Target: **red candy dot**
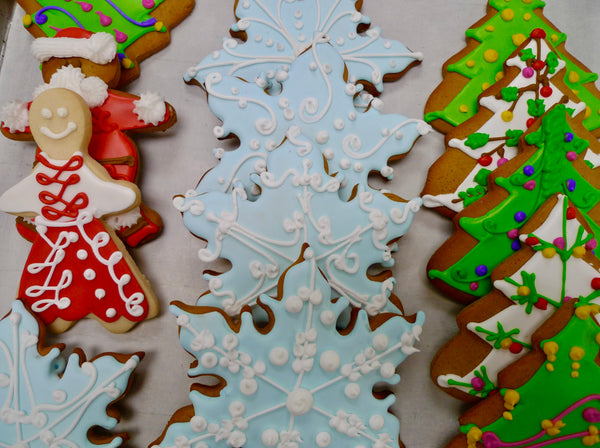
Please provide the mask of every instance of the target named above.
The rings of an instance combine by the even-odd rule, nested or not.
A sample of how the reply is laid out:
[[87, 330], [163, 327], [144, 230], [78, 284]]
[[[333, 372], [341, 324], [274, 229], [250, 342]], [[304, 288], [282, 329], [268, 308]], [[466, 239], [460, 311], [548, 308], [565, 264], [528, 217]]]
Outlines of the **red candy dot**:
[[544, 61], [538, 60], [536, 60], [532, 65], [533, 68], [537, 71], [541, 71], [545, 66], [545, 65]]
[[548, 86], [544, 86], [540, 89], [540, 93], [543, 97], [547, 98], [551, 96], [553, 92], [552, 88]]
[[539, 28], [533, 29], [530, 35], [532, 38], [537, 39], [545, 38], [546, 37], [546, 33], [543, 29]]
[[575, 208], [570, 206], [570, 207], [567, 208], [566, 218], [569, 220], [574, 219], [576, 216]]
[[478, 159], [478, 163], [483, 166], [489, 166], [492, 162], [493, 160], [491, 156], [483, 156]]
[[538, 298], [537, 302], [533, 305], [537, 308], [541, 310], [546, 310], [548, 305], [548, 301], [542, 298]]
[[600, 277], [595, 277], [597, 278], [592, 279], [591, 283], [591, 287], [595, 290], [599, 290], [600, 288]]
[[526, 123], [526, 124], [528, 128], [532, 126], [534, 124], [535, 120], [535, 118], [529, 118]]
[[528, 237], [525, 242], [527, 245], [532, 246], [539, 244], [539, 239], [536, 237]]
[[509, 349], [511, 353], [516, 354], [520, 353], [522, 351], [523, 347], [520, 343], [516, 342], [514, 342], [510, 345]]

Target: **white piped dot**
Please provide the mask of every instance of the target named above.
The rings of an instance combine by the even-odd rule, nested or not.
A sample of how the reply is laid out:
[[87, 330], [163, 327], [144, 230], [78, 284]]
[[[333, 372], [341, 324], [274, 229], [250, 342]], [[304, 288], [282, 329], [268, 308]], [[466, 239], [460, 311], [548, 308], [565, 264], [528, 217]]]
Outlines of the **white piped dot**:
[[389, 342], [387, 335], [383, 334], [377, 334], [373, 339], [373, 347], [378, 351], [382, 351], [388, 348]]
[[285, 348], [281, 347], [275, 347], [270, 351], [269, 356], [269, 360], [273, 365], [277, 366], [281, 366], [285, 365], [288, 361], [289, 357], [289, 352]]
[[361, 390], [360, 386], [356, 383], [350, 383], [345, 387], [344, 392], [347, 398], [351, 399], [355, 399], [359, 397], [361, 392]]
[[318, 447], [321, 448], [325, 448], [329, 446], [331, 442], [332, 439], [330, 434], [326, 432], [321, 432], [319, 433], [318, 433], [315, 440]]
[[86, 269], [83, 274], [85, 279], [89, 281], [93, 280], [96, 278], [96, 274], [94, 270], [92, 269]]
[[95, 297], [98, 299], [102, 299], [105, 297], [106, 293], [104, 289], [100, 288], [99, 288], [95, 290]]
[[216, 354], [211, 352], [210, 352], [203, 354], [200, 361], [203, 367], [208, 369], [213, 368], [217, 365], [218, 361], [218, 358]]
[[334, 324], [336, 320], [334, 312], [330, 310], [326, 310], [328, 311], [323, 311], [320, 315], [320, 319], [324, 326], [330, 326]]
[[116, 316], [117, 312], [114, 308], [110, 308], [106, 310], [106, 313], [105, 313], [108, 318], [112, 318]]
[[379, 431], [383, 428], [385, 424], [385, 420], [383, 416], [378, 414], [371, 416], [369, 420], [369, 425], [371, 429], [375, 431]]
[[77, 258], [80, 260], [86, 260], [88, 256], [88, 252], [86, 250], [82, 249], [81, 249], [77, 251]]
[[330, 350], [323, 352], [320, 358], [320, 365], [323, 370], [327, 372], [335, 372], [339, 368], [341, 361], [339, 354], [333, 350]]

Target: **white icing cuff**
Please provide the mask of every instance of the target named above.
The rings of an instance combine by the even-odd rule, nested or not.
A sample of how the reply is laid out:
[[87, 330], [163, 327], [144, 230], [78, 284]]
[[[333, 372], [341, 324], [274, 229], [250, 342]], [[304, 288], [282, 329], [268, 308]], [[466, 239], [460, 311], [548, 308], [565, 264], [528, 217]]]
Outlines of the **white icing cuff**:
[[158, 125], [164, 118], [166, 114], [166, 105], [162, 97], [155, 93], [147, 92], [142, 94], [139, 100], [134, 101], [135, 106], [134, 111], [138, 118], [146, 124]]
[[142, 216], [139, 207], [137, 207], [127, 212], [116, 215], [110, 216], [104, 220], [107, 225], [111, 228], [115, 230], [119, 230], [122, 228], [130, 227], [136, 224], [140, 217]]
[[27, 104], [19, 101], [11, 101], [5, 105], [2, 109], [0, 118], [4, 127], [8, 127], [11, 133], [24, 131], [28, 125], [28, 108]]
[[102, 79], [93, 76], [87, 77], [82, 73], [81, 69], [70, 66], [63, 67], [53, 74], [49, 83], [38, 86], [34, 91], [34, 98], [46, 90], [53, 88], [66, 88], [76, 93], [81, 96], [91, 109], [102, 105], [108, 97], [108, 85]]
[[87, 59], [98, 64], [106, 64], [110, 62], [115, 58], [117, 49], [116, 41], [113, 36], [107, 33], [98, 32], [94, 34], [89, 38], [70, 38], [66, 37], [56, 38], [38, 38], [31, 44], [31, 52], [38, 61], [44, 62], [53, 57], [63, 58], [80, 57]]

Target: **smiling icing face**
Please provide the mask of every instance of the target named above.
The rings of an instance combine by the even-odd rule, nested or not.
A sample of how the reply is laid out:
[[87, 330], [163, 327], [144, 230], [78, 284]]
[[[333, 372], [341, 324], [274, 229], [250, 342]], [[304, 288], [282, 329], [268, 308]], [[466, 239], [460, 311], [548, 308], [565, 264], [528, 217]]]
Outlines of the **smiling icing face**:
[[31, 131], [36, 142], [43, 152], [53, 159], [68, 159], [76, 151], [86, 152], [91, 136], [91, 114], [85, 101], [77, 94], [67, 89], [58, 88], [47, 90], [39, 95], [32, 103], [29, 114]]

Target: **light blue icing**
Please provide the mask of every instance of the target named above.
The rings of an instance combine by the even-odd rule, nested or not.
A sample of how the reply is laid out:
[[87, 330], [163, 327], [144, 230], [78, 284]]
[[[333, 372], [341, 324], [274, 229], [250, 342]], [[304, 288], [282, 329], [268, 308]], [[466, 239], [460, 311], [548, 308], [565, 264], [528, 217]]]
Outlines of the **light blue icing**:
[[214, 130], [217, 137], [225, 137], [231, 134], [238, 136], [241, 145], [233, 151], [215, 150], [220, 163], [206, 174], [197, 188], [198, 192], [229, 191], [234, 183], [240, 182], [250, 191], [249, 173], [264, 170], [265, 160], [285, 140], [305, 140], [305, 151], [317, 151], [326, 158], [330, 173], [337, 173], [338, 178], [343, 179], [343, 191], [346, 199], [357, 184], [360, 192], [368, 190], [368, 176], [371, 171], [378, 171], [386, 178], [391, 178], [394, 172], [387, 164], [390, 158], [407, 154], [417, 138], [429, 132], [431, 127], [419, 120], [410, 119], [398, 114], [382, 114], [377, 110], [381, 102], [375, 99], [368, 108], [363, 105], [355, 107], [354, 98], [362, 89], [344, 80], [344, 61], [334, 47], [323, 36], [315, 36], [315, 44], [292, 63], [287, 80], [279, 94], [268, 94], [258, 84], [246, 82], [235, 77], [214, 73], [207, 77], [205, 86], [209, 96], [209, 105], [215, 115], [224, 122]]
[[394, 368], [409, 355], [418, 351], [413, 345], [420, 335], [424, 314], [419, 312], [413, 325], [400, 316], [394, 316], [372, 331], [366, 311], [359, 311], [355, 325], [349, 334], [342, 336], [336, 329], [336, 321], [347, 305], [345, 298], [331, 303], [328, 284], [317, 268], [311, 248], [307, 248], [299, 261], [283, 276], [281, 301], [263, 295], [260, 301], [272, 311], [270, 331], [257, 331], [249, 311], [242, 314], [239, 330], [232, 330], [227, 319], [219, 312], [200, 307], [170, 306], [180, 327], [180, 341], [184, 349], [197, 359], [197, 365], [188, 371], [191, 376], [208, 374], [222, 378], [227, 384], [215, 398], [194, 390], [189, 394], [196, 414], [189, 422], [171, 424], [159, 446], [166, 448], [269, 447], [370, 447], [387, 448], [398, 447], [398, 420], [387, 411], [396, 399], [392, 393], [382, 400], [373, 397], [373, 387], [378, 383], [396, 384], [400, 379]]
[[188, 82], [194, 79], [203, 85], [209, 74], [213, 72], [240, 77], [250, 81], [260, 78], [264, 86], [274, 87], [286, 78], [286, 70], [297, 56], [308, 47], [315, 32], [328, 34], [334, 48], [342, 55], [350, 73], [349, 82], [365, 81], [381, 92], [385, 75], [401, 73], [411, 64], [422, 59], [422, 54], [412, 52], [401, 42], [382, 38], [380, 28], [372, 28], [361, 34], [356, 33], [358, 27], [364, 28], [370, 24], [370, 19], [356, 10], [357, 0], [239, 0], [235, 13], [238, 20], [230, 29], [235, 33], [244, 32], [247, 36], [246, 43], [225, 37], [222, 49], [209, 55], [196, 66], [189, 69], [183, 78]]
[[406, 234], [422, 200], [418, 198], [405, 203], [373, 190], [360, 193], [349, 202], [340, 198], [339, 181], [325, 173], [321, 156], [313, 151], [303, 156], [302, 145], [299, 141], [297, 146], [288, 140], [268, 157], [267, 171], [253, 178], [261, 193], [255, 201], [248, 200], [242, 187], [236, 187], [231, 193], [215, 192], [200, 194], [194, 191], [174, 200], [175, 206], [183, 212], [184, 224], [192, 233], [208, 242], [206, 248], [199, 251], [200, 258], [207, 263], [221, 257], [231, 261], [232, 269], [218, 276], [207, 275], [210, 293], [200, 298], [197, 304], [222, 307], [230, 315], [238, 314], [244, 305], [253, 304], [262, 293], [274, 296], [279, 277], [297, 258], [303, 245], [307, 243], [312, 247], [318, 264], [333, 289], [348, 299], [353, 306], [364, 307], [372, 316], [384, 310], [400, 312], [388, 299], [395, 281], [392, 277], [380, 282], [368, 279], [366, 270], [373, 264], [393, 266], [391, 251], [396, 247], [385, 244]]
[[52, 348], [45, 356], [38, 353], [39, 326], [37, 321], [25, 308], [21, 301], [15, 301], [10, 315], [0, 321], [0, 432], [0, 448], [40, 448], [55, 447], [66, 448], [101, 447], [112, 448], [120, 446], [124, 440], [119, 436], [104, 444], [93, 444], [88, 440], [87, 433], [90, 428], [97, 425], [111, 430], [118, 421], [106, 414], [106, 407], [121, 396], [127, 387], [130, 375], [139, 362], [138, 356], [133, 355], [123, 364], [110, 355], [101, 356], [90, 362], [81, 362], [79, 355], [74, 353], [69, 358], [65, 367], [58, 348]]

